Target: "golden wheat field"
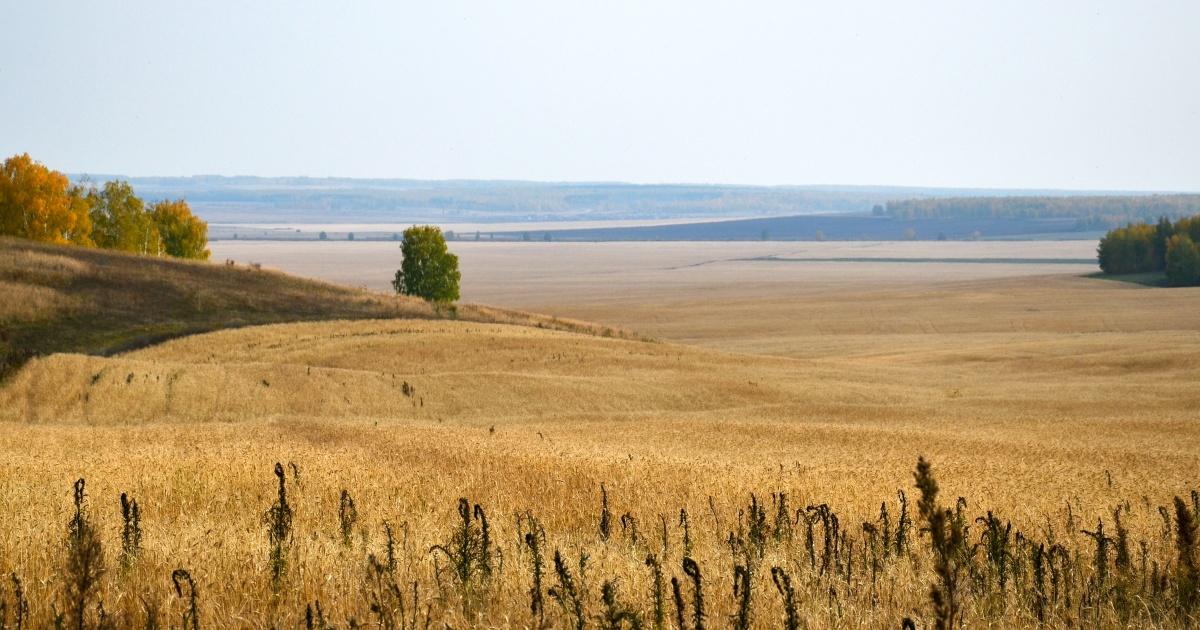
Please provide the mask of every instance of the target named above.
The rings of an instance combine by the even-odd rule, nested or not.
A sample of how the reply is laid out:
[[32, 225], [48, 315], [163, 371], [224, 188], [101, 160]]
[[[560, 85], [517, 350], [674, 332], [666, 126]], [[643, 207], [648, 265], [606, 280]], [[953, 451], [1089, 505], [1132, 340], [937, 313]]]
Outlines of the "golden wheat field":
[[[968, 627], [1185, 627], [1196, 624], [1195, 514], [1200, 498], [1200, 289], [1156, 289], [1010, 264], [828, 263], [815, 274], [777, 275], [790, 262], [732, 262], [715, 275], [633, 274], [628, 291], [596, 292], [619, 274], [569, 273], [569, 259], [542, 279], [510, 277], [508, 303], [649, 334], [648, 341], [498, 323], [418, 319], [285, 323], [192, 335], [109, 357], [56, 354], [33, 359], [0, 387], [0, 570], [20, 581], [1, 587], [10, 624], [22, 598], [28, 602], [28, 627], [52, 626], [54, 617], [115, 625], [172, 627], [823, 628], [933, 627], [939, 614], [929, 590], [951, 573], [951, 618]], [[921, 455], [931, 462], [940, 492], [924, 506], [913, 474]], [[97, 582], [77, 612], [80, 575]], [[87, 479], [78, 514], [73, 483]], [[139, 506], [122, 517], [122, 492]]]

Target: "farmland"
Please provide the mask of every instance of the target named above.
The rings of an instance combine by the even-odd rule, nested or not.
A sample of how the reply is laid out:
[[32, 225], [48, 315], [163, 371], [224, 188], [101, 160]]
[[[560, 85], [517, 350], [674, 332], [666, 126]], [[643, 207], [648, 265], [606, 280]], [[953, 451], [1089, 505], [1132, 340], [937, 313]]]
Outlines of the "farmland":
[[[66, 605], [62, 583], [74, 481], [86, 478], [84, 510], [104, 547], [108, 570], [95, 586], [86, 617], [95, 623], [98, 603], [122, 626], [190, 620], [189, 586], [176, 590], [169, 576], [184, 568], [197, 592], [196, 617], [202, 626], [296, 627], [318, 608], [329, 626], [424, 624], [575, 627], [626, 611], [653, 627], [657, 591], [669, 626], [676, 626], [670, 579], [677, 576], [688, 628], [698, 604], [685, 556], [702, 575], [704, 616], [712, 628], [741, 623], [740, 565], [751, 583], [748, 625], [778, 628], [791, 615], [807, 627], [899, 627], [902, 618], [932, 619], [928, 594], [938, 557], [922, 534], [912, 473], [919, 455], [932, 460], [944, 507], [962, 496], [970, 519], [990, 511], [1001, 521], [969, 523], [972, 544], [1009, 521], [1007, 587], [984, 550], [977, 550], [959, 596], [964, 620], [1006, 619], [1005, 625], [1183, 624], [1168, 594], [1155, 595], [1152, 577], [1182, 575], [1171, 500], [1198, 487], [1200, 395], [1187, 385], [1200, 378], [1200, 291], [1157, 289], [1079, 275], [1081, 252], [1044, 243], [892, 244], [780, 249], [757, 243], [683, 247], [536, 243], [455, 247], [463, 258], [465, 298], [642, 332], [656, 340], [605, 338], [602, 327], [549, 330], [558, 319], [438, 320], [435, 314], [241, 327], [185, 337], [108, 357], [63, 353], [34, 358], [0, 388], [0, 507], [6, 515], [0, 562], [20, 579], [36, 626]], [[254, 250], [264, 265], [345, 282], [354, 272], [377, 287], [397, 255], [357, 242], [337, 252]], [[1131, 559], [1118, 565], [1116, 541], [1106, 552], [1103, 576], [1094, 560], [1096, 521], [1117, 537], [1116, 510]], [[126, 550], [119, 497], [125, 492], [140, 505], [138, 549]], [[279, 499], [278, 461], [291, 514], [283, 539], [269, 536]], [[265, 286], [297, 279], [239, 264], [225, 273], [264, 274]], [[1065, 558], [1037, 560], [1038, 546], [1063, 548]], [[896, 550], [902, 511], [911, 527]], [[664, 580], [655, 591], [651, 554]], [[1048, 567], [1038, 588], [1034, 561]], [[464, 529], [458, 497], [469, 499]]]
[[[1094, 243], [1079, 241], [945, 243], [928, 242], [778, 243], [454, 243], [464, 270], [464, 300], [610, 324], [665, 340], [759, 354], [801, 356], [824, 347], [834, 355], [874, 340], [888, 345], [913, 340], [928, 344], [971, 344], [1002, 333], [1130, 332], [1194, 327], [1186, 307], [1196, 299], [1191, 292], [1149, 292], [1162, 308], [1145, 304], [1147, 292], [1125, 283], [1081, 277], [1094, 271]], [[377, 290], [386, 290], [401, 256], [394, 243], [219, 243], [214, 244], [214, 256], [261, 263], [291, 273]], [[1129, 306], [1096, 312], [1099, 301]]]

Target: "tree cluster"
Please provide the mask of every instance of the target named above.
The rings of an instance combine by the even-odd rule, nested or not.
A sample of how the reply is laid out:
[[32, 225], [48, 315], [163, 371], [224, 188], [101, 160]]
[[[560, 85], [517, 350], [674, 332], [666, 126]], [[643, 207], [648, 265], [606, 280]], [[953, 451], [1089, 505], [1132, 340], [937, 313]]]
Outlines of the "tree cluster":
[[111, 181], [100, 187], [71, 184], [65, 175], [33, 160], [27, 153], [8, 158], [0, 167], [0, 234], [46, 242], [104, 248], [158, 256], [165, 255], [183, 258], [207, 259], [210, 253], [207, 247], [207, 224], [194, 215], [185, 200], [162, 200], [147, 206], [127, 182]]
[[1114, 274], [1165, 271], [1168, 283], [1174, 286], [1200, 286], [1200, 248], [1197, 244], [1200, 240], [1200, 214], [1173, 222], [1164, 216], [1154, 225], [1147, 223], [1134, 223], [1109, 231], [1100, 241], [1098, 252], [1099, 265], [1105, 274]]
[[887, 202], [887, 215], [905, 220], [922, 219], [1076, 219], [1078, 229], [1102, 229], [1134, 221], [1151, 221], [1162, 216], [1178, 218], [1200, 212], [1200, 195], [1182, 194], [1178, 195], [1077, 196], [1018, 196], [994, 197], [930, 198], [893, 201]]

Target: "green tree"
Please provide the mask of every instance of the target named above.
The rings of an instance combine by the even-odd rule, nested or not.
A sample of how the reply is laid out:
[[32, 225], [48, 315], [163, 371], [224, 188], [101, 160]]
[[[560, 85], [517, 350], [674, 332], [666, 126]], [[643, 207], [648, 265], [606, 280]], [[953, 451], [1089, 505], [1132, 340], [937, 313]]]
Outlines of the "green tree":
[[157, 225], [141, 199], [135, 195], [129, 182], [110, 181], [100, 190], [93, 190], [87, 195], [93, 227], [92, 237], [98, 247], [138, 253], [157, 255], [163, 252], [162, 240]]
[[1146, 223], [1136, 223], [1109, 231], [1100, 241], [1098, 249], [1098, 260], [1100, 268], [1107, 274], [1121, 274], [1162, 270], [1163, 257], [1156, 253], [1155, 248], [1156, 228]]
[[1152, 240], [1157, 263], [1160, 268], [1165, 268], [1167, 248], [1170, 238], [1175, 232], [1175, 227], [1167, 216], [1162, 216], [1159, 220], [1155, 227], [1155, 231]]
[[458, 257], [448, 251], [445, 239], [440, 229], [434, 226], [413, 226], [404, 232], [401, 247], [403, 258], [402, 266], [395, 274], [393, 286], [398, 293], [415, 296], [438, 302], [453, 302], [459, 298], [459, 283], [461, 275], [458, 269]]
[[1187, 234], [1179, 234], [1171, 237], [1168, 242], [1166, 260], [1166, 275], [1169, 284], [1173, 286], [1195, 286], [1200, 285], [1200, 249]]
[[207, 223], [192, 214], [185, 200], [171, 201], [163, 200], [152, 205], [150, 209], [151, 216], [158, 229], [163, 248], [168, 255], [181, 258], [207, 260], [211, 253], [207, 248]]
[[1174, 234], [1186, 234], [1193, 242], [1200, 243], [1200, 215], [1190, 217], [1182, 218], [1174, 225]]

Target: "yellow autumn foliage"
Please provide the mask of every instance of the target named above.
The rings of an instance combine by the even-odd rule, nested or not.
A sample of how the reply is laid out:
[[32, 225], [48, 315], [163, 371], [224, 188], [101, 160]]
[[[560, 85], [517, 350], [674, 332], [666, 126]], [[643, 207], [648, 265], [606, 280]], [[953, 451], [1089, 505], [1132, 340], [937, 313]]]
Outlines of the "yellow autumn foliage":
[[71, 186], [66, 176], [35, 161], [27, 153], [8, 158], [0, 168], [0, 233], [29, 239], [61, 244], [91, 245], [92, 226], [87, 205], [79, 189]]

